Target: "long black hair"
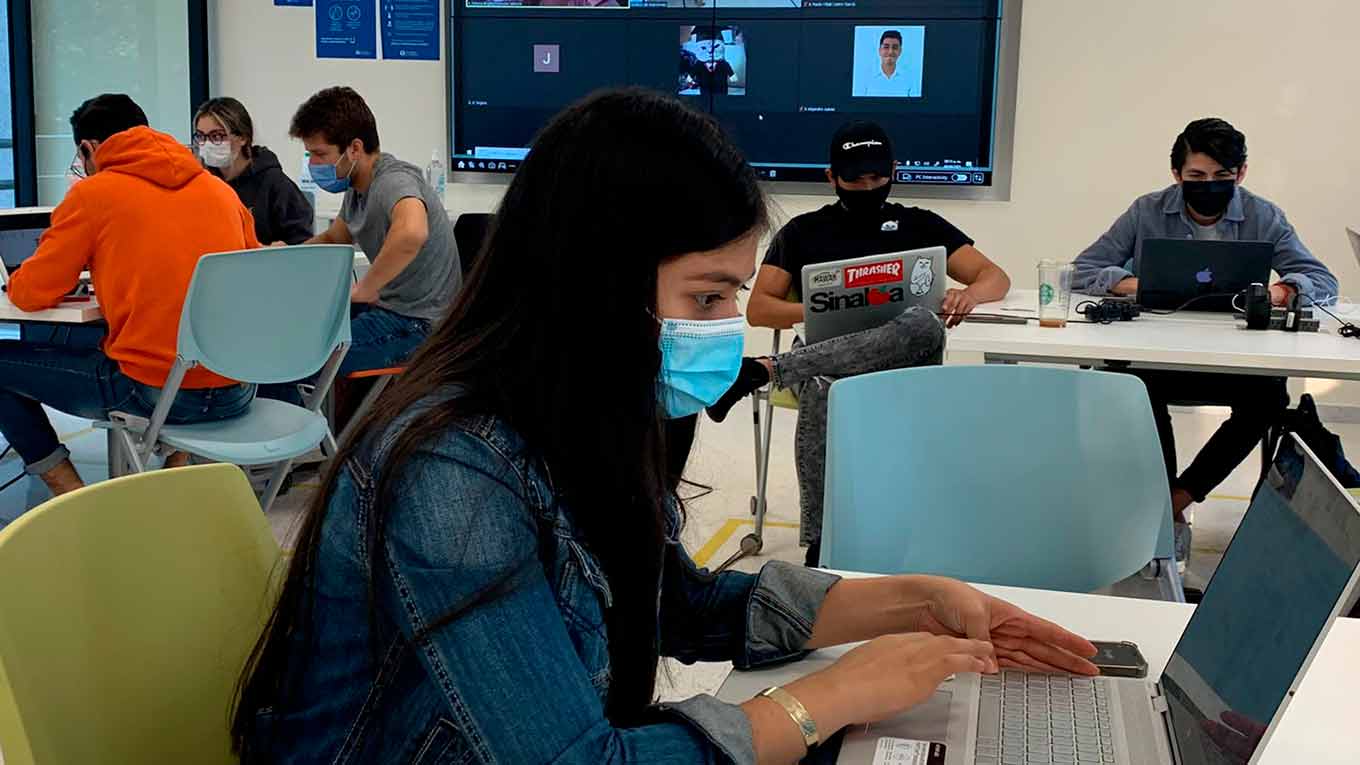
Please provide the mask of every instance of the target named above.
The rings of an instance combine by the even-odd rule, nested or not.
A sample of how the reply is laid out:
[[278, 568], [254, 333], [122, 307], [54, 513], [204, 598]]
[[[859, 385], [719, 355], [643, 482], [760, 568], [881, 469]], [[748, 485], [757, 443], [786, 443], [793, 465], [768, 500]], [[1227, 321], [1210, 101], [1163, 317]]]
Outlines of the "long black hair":
[[[280, 706], [299, 668], [290, 664], [289, 637], [307, 629], [324, 518], [342, 465], [366, 436], [383, 431], [408, 408], [448, 385], [460, 385], [466, 395], [432, 409], [404, 430], [378, 471], [378, 502], [366, 518], [369, 556], [382, 556], [385, 517], [400, 510], [389, 492], [405, 460], [468, 413], [495, 414], [518, 433], [547, 468], [558, 499], [565, 503], [609, 580], [614, 600], [606, 615], [613, 678], [606, 710], [616, 725], [633, 722], [653, 699], [658, 657], [656, 609], [667, 503], [676, 501], [668, 474], [657, 388], [660, 359], [656, 310], [657, 267], [667, 259], [722, 247], [766, 226], [766, 204], [753, 170], [715, 121], [664, 95], [639, 89], [601, 91], [564, 110], [542, 131], [505, 193], [476, 264], [451, 311], [330, 465], [306, 516], [278, 603], [241, 677], [232, 731], [236, 748], [248, 750], [258, 709]], [[453, 621], [475, 603], [431, 623], [430, 632]], [[364, 568], [371, 576], [385, 568], [372, 558]], [[375, 582], [368, 581], [371, 614]]]

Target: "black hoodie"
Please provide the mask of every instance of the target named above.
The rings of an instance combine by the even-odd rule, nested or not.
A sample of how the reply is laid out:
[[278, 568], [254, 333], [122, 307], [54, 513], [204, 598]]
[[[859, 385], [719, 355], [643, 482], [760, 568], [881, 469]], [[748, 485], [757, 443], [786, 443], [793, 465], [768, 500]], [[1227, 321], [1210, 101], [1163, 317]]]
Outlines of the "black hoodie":
[[[264, 146], [252, 146], [252, 162], [241, 175], [228, 182], [254, 217], [256, 234], [260, 242], [266, 246], [278, 241], [291, 245], [304, 242], [313, 235], [314, 217], [313, 207], [298, 187], [283, 171], [276, 155]], [[221, 175], [216, 169], [210, 169], [215, 174]]]

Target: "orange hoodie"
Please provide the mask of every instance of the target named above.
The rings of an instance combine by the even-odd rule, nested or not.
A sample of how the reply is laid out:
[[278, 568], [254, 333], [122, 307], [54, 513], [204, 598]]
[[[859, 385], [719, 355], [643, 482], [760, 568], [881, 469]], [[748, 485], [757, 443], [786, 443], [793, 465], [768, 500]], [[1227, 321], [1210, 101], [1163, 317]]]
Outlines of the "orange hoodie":
[[[192, 153], [169, 135], [138, 126], [114, 135], [100, 145], [94, 158], [98, 173], [72, 186], [53, 216], [35, 254], [16, 271], [7, 287], [10, 299], [20, 310], [35, 311], [53, 307], [77, 285], [81, 271], [88, 269], [109, 330], [102, 349], [128, 376], [146, 385], [163, 386], [176, 355], [179, 320], [188, 287], [198, 259], [205, 254], [259, 247], [252, 216], [227, 184], [204, 170]], [[228, 386], [234, 382], [199, 366], [187, 374], [182, 387], [192, 389]]]

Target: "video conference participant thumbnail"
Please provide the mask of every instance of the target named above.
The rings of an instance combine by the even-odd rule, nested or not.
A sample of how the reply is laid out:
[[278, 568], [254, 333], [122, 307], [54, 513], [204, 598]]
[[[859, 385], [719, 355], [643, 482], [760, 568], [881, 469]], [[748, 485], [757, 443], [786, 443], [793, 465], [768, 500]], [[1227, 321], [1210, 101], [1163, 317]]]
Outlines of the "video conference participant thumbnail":
[[681, 25], [680, 30], [680, 53], [678, 94], [683, 95], [744, 95], [746, 91], [746, 40], [740, 28], [733, 26], [699, 26]]
[[852, 92], [855, 97], [902, 98], [920, 98], [922, 94], [925, 26], [856, 26], [854, 34], [854, 62]]

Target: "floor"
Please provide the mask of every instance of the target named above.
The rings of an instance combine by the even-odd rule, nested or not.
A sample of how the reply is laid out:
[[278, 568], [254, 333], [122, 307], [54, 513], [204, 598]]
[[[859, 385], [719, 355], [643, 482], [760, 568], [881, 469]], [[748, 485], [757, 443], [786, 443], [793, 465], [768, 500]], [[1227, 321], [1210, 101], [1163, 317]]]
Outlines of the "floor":
[[[749, 406], [743, 402], [721, 425], [703, 419], [687, 475], [694, 481], [712, 487], [712, 492], [688, 502], [688, 522], [683, 536], [687, 546], [700, 565], [717, 566], [736, 550], [742, 537], [754, 530], [749, 509], [754, 482], [753, 436]], [[798, 499], [792, 452], [795, 412], [779, 410], [775, 412], [774, 437], [769, 482], [769, 513], [763, 554], [737, 562], [735, 569], [753, 571], [770, 559], [802, 562], [803, 552], [798, 546]], [[1209, 579], [1246, 508], [1259, 465], [1259, 455], [1252, 456], [1205, 503], [1195, 509], [1194, 551], [1186, 579], [1188, 585], [1201, 587]], [[104, 434], [84, 421], [54, 412], [51, 416], [87, 482], [106, 478]], [[661, 673], [661, 691], [668, 700], [715, 691], [728, 671], [722, 664], [689, 666], [675, 665]], [[286, 545], [291, 541], [303, 509], [318, 485], [315, 472], [302, 474], [293, 490], [279, 500], [269, 517], [276, 534]], [[1210, 409], [1177, 411], [1174, 415], [1182, 455], [1193, 455], [1213, 431], [1226, 413]], [[0, 526], [47, 499], [47, 490], [31, 476], [0, 493]], [[1352, 458], [1360, 455], [1360, 425], [1336, 425], [1331, 427], [1349, 448]], [[12, 452], [0, 461], [0, 483], [21, 472], [20, 462]]]

